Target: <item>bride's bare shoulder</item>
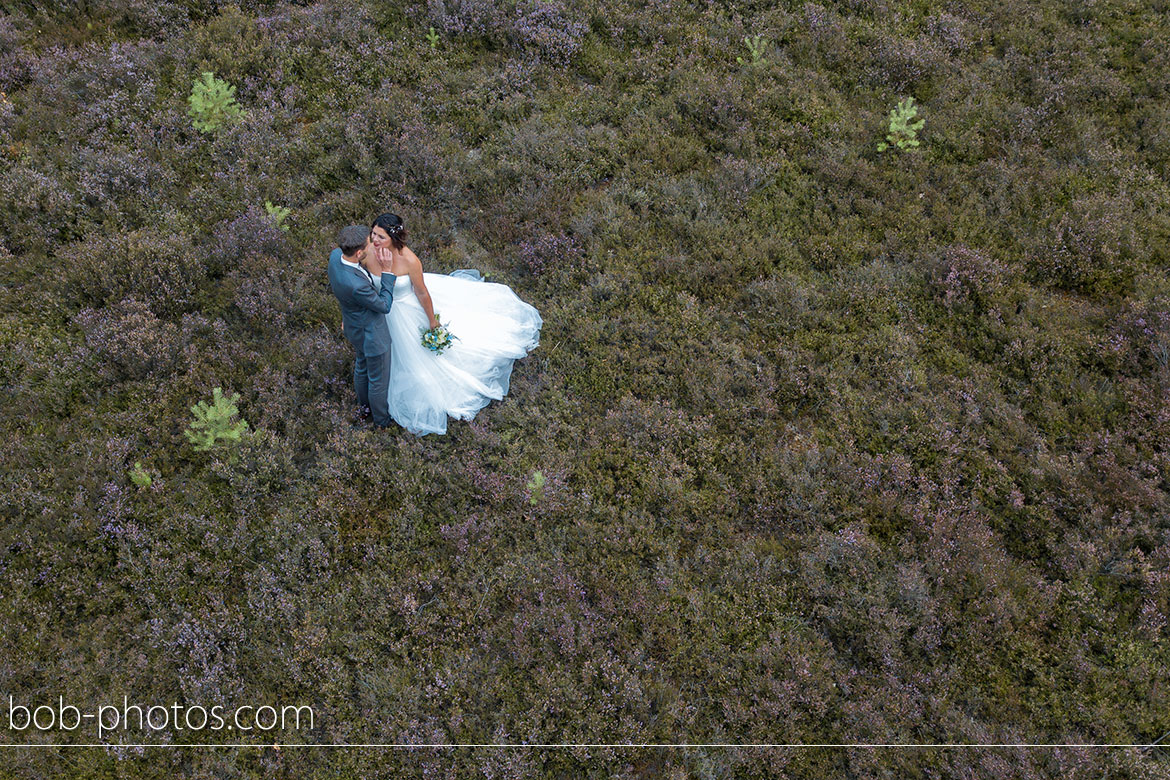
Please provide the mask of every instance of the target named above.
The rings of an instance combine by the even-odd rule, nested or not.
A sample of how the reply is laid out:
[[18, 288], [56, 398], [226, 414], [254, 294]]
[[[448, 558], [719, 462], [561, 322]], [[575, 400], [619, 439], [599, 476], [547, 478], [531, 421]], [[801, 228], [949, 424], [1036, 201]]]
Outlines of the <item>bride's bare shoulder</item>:
[[393, 257], [393, 266], [395, 275], [402, 276], [407, 275], [416, 269], [421, 268], [421, 263], [415, 254], [406, 246], [402, 250], [392, 251]]
[[421, 269], [422, 265], [421, 261], [409, 247], [404, 246], [400, 253], [400, 254], [405, 265], [411, 268], [416, 268]]

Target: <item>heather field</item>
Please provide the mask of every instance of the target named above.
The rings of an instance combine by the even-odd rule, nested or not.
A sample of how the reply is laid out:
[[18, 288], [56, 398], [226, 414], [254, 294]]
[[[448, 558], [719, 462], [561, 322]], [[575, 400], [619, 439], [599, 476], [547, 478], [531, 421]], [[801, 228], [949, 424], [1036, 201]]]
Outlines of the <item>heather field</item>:
[[[108, 747], [0, 749], [0, 778], [802, 778], [1155, 780], [1169, 773], [1170, 729], [1170, 4], [1167, 0], [854, 0], [760, 3], [605, 0], [218, 3], [213, 0], [4, 1], [0, 34], [0, 743]], [[397, 212], [428, 272], [476, 268], [510, 287], [545, 318], [539, 348], [515, 366], [510, 395], [440, 437], [374, 430], [358, 419], [351, 378], [353, 358], [324, 269], [340, 227]], [[124, 703], [167, 708], [309, 705], [314, 725], [245, 731], [186, 725], [64, 729], [64, 704], [86, 713]], [[237, 402], [236, 434], [204, 449], [188, 435], [216, 387]], [[1059, 747], [845, 748], [714, 747], [754, 744], [1047, 744]], [[303, 748], [300, 744], [609, 744], [605, 747]], [[891, 111], [909, 97], [919, 111], [904, 134], [891, 133]], [[60, 716], [52, 729], [13, 723], [39, 705]], [[192, 98], [197, 80], [226, 90], [216, 107]], [[140, 748], [137, 743], [267, 746]]]

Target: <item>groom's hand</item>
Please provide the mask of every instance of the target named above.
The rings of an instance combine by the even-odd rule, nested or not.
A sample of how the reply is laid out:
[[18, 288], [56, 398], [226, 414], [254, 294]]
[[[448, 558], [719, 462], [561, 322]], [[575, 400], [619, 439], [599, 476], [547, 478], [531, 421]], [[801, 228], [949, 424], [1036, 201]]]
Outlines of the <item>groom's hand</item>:
[[391, 251], [387, 248], [375, 248], [375, 254], [381, 264], [384, 273], [389, 273], [391, 269], [393, 257]]

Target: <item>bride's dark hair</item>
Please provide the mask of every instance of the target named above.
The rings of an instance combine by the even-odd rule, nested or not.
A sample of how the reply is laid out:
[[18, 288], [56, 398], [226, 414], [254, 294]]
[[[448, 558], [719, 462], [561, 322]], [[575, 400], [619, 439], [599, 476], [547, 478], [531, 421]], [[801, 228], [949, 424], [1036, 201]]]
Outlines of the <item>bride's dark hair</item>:
[[371, 231], [376, 227], [381, 227], [388, 235], [391, 239], [396, 249], [401, 250], [404, 246], [407, 239], [407, 234], [401, 218], [393, 213], [383, 213], [376, 218], [371, 226]]

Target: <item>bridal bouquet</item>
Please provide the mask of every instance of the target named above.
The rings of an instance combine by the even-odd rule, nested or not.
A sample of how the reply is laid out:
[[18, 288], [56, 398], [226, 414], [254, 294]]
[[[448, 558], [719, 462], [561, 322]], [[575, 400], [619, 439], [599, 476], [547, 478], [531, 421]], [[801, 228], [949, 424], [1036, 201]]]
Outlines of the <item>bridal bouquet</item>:
[[[424, 328], [420, 328], [421, 338], [422, 345], [436, 354], [442, 354], [442, 352], [452, 345], [452, 341], [459, 338], [450, 333], [446, 326], [441, 323], [438, 327], [429, 329]], [[436, 320], [439, 315], [436, 313]]]

